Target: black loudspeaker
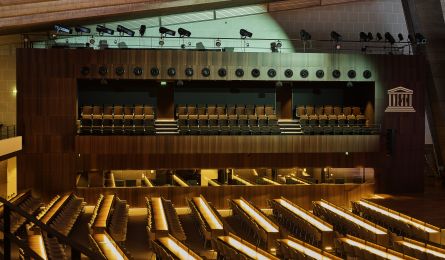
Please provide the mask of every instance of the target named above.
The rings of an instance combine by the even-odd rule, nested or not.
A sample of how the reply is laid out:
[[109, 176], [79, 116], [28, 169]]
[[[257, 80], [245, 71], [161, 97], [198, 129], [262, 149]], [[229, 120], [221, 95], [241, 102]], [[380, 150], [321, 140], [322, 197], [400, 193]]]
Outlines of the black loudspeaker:
[[186, 68], [185, 71], [186, 76], [190, 77], [193, 76], [193, 72], [194, 74], [193, 69], [194, 68]]
[[334, 70], [332, 74], [333, 77], [336, 78], [340, 78], [341, 74], [342, 73], [338, 70]]
[[356, 73], [355, 70], [349, 70], [348, 73], [348, 77], [352, 79], [354, 79], [356, 77]]
[[176, 75], [176, 69], [171, 67], [171, 69], [170, 67], [167, 71], [167, 74], [172, 77]]
[[108, 72], [108, 70], [106, 66], [100, 66], [98, 71], [101, 76], [105, 76]]
[[239, 68], [237, 70], [236, 68], [235, 75], [238, 77], [243, 77], [244, 76], [244, 72], [243, 69]]
[[86, 66], [83, 66], [81, 69], [81, 74], [85, 76], [87, 76], [90, 72], [90, 68]]
[[218, 71], [218, 75], [221, 77], [225, 77], [227, 74], [227, 70], [224, 68], [220, 68]]
[[290, 69], [286, 69], [284, 73], [285, 77], [290, 78], [293, 76], [293, 71]]
[[201, 74], [205, 77], [211, 76], [210, 75], [210, 69], [208, 68], [203, 68], [201, 72]]
[[135, 67], [133, 70], [134, 75], [138, 76], [142, 75], [143, 71], [144, 70], [140, 67]]
[[324, 77], [324, 71], [322, 70], [317, 70], [316, 73], [317, 78], [321, 78], [320, 79]]
[[159, 69], [155, 67], [153, 67], [152, 69], [151, 67], [150, 74], [154, 77], [155, 77], [159, 75]]
[[260, 70], [255, 68], [256, 69], [252, 69], [251, 74], [252, 76], [256, 78], [260, 76]]
[[121, 66], [120, 67], [116, 67], [115, 69], [115, 73], [119, 76], [121, 76], [125, 73], [125, 69]]
[[277, 76], [275, 75], [277, 74], [275, 69], [269, 69], [267, 73], [269, 77], [273, 78], [273, 77]]
[[385, 148], [386, 155], [390, 156], [391, 155], [393, 154], [394, 150], [395, 142], [396, 130], [394, 129], [386, 129]]
[[372, 75], [371, 71], [367, 70], [366, 69], [363, 73], [363, 77], [366, 79], [368, 79], [372, 77]]
[[310, 75], [309, 74], [308, 70], [304, 69], [300, 71], [300, 75], [302, 78], [306, 78]]

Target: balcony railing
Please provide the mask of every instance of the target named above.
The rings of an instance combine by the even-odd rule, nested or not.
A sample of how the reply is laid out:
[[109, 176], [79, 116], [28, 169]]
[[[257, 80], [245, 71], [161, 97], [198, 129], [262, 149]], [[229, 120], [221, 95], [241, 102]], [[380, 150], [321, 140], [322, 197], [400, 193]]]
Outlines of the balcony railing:
[[14, 137], [15, 137], [17, 133], [16, 132], [16, 125], [4, 125], [0, 124], [0, 140], [9, 138]]

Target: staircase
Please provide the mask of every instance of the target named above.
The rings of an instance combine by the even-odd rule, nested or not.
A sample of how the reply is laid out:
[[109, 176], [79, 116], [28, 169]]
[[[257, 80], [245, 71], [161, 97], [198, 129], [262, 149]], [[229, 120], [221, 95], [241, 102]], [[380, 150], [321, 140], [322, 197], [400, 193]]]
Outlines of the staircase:
[[172, 119], [159, 119], [155, 121], [155, 130], [157, 135], [175, 135], [179, 134], [179, 132], [176, 120]]
[[303, 133], [299, 121], [295, 119], [281, 119], [277, 121], [282, 135], [302, 135]]

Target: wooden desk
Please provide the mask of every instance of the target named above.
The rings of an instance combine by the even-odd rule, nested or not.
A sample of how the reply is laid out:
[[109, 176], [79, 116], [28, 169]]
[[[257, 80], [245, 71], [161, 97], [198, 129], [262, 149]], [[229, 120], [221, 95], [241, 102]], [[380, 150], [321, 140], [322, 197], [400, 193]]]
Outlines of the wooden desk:
[[240, 199], [233, 199], [234, 203], [254, 221], [266, 232], [267, 236], [267, 248], [271, 249], [275, 246], [275, 241], [280, 235], [279, 231], [279, 227], [266, 217], [262, 212], [258, 210], [248, 202], [242, 198]]
[[48, 259], [42, 235], [32, 235], [28, 236], [28, 244], [31, 249], [42, 258], [44, 259]]
[[334, 231], [332, 226], [314, 215], [288, 200], [284, 198], [272, 200], [277, 203], [279, 207], [296, 216], [298, 219], [303, 221], [316, 228], [321, 234], [321, 247], [325, 249], [328, 248], [332, 249], [334, 246]]
[[202, 197], [193, 197], [192, 200], [194, 204], [203, 218], [209, 226], [211, 230], [212, 234], [212, 238], [213, 237], [225, 234], [224, 233], [224, 228], [222, 222], [213, 211], [208, 204], [206, 200]]
[[296, 239], [292, 237], [288, 237], [287, 239], [281, 239], [280, 241], [285, 244], [290, 248], [310, 257], [314, 259], [327, 260], [340, 260], [341, 258], [335, 256], [321, 250], [320, 249], [308, 244]]
[[41, 219], [41, 220], [44, 224], [48, 224], [55, 216], [56, 214], [62, 207], [67, 201], [71, 195], [72, 194], [67, 194], [62, 197], [58, 199], [56, 203], [51, 207]]
[[160, 197], [153, 197], [151, 198], [152, 204], [151, 202], [152, 207], [152, 211], [154, 223], [154, 225], [156, 233], [158, 233], [158, 231], [166, 231], [168, 234], [168, 225], [163, 205], [162, 200]]
[[94, 223], [94, 227], [95, 231], [99, 231], [100, 232], [105, 230], [107, 226], [107, 222], [110, 215], [111, 210], [114, 201], [115, 195], [106, 195], [102, 201], [96, 218]]
[[172, 236], [168, 235], [169, 236], [159, 238], [157, 239], [163, 247], [167, 249], [170, 253], [171, 254], [175, 256], [181, 260], [195, 260], [203, 259], [200, 257], [195, 253], [180, 242]]
[[107, 259], [120, 260], [127, 260], [128, 258], [114, 241], [105, 231], [104, 233], [98, 234], [94, 234], [93, 237], [100, 249]]
[[254, 246], [251, 244], [231, 234], [228, 236], [222, 236], [218, 237], [218, 240], [222, 241], [222, 242], [236, 250], [236, 251], [245, 255], [253, 259], [258, 259], [265, 260], [269, 259], [273, 260], [278, 259], [276, 260], [280, 259], [263, 250]]

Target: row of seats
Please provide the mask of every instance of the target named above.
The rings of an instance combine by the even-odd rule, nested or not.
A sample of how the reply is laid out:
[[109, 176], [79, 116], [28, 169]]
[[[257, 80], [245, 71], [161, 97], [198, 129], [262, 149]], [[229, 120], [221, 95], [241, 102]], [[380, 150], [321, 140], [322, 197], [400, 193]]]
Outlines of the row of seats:
[[58, 259], [63, 260], [68, 259], [67, 254], [66, 256], [65, 250], [62, 244], [60, 244], [57, 238], [52, 236], [51, 235], [44, 232], [43, 233], [43, 238], [48, 258], [51, 259]]
[[330, 115], [334, 115], [338, 116], [342, 115], [346, 116], [351, 115], [358, 116], [356, 115], [361, 115], [361, 108], [357, 106], [349, 107], [351, 106], [339, 107], [341, 106], [323, 105], [316, 106], [310, 105], [300, 105], [296, 107], [296, 114], [297, 118], [306, 115], [310, 116], [311, 115], [319, 115], [317, 116], [324, 115], [328, 116]]
[[[18, 195], [8, 200], [13, 204], [26, 212], [31, 215], [33, 215], [39, 210], [42, 205], [40, 201], [32, 196], [30, 191], [25, 192]], [[26, 223], [26, 219], [15, 212], [11, 212], [10, 221], [10, 230], [13, 235]], [[0, 218], [0, 228], [3, 229], [3, 218]], [[3, 215], [3, 205], [2, 207], [1, 215]]]
[[271, 105], [243, 105], [245, 104], [232, 105], [228, 104], [228, 105], [223, 104], [213, 105], [215, 104], [199, 105], [190, 104], [184, 105], [181, 104], [176, 106], [176, 114], [178, 119], [185, 119], [189, 118], [196, 119], [210, 119], [208, 118], [222, 119], [276, 119], [276, 115], [274, 107]]
[[93, 210], [92, 215], [89, 222], [88, 221], [88, 226], [89, 230], [92, 230], [94, 224], [98, 214], [100, 206], [104, 198], [103, 194], [100, 194], [98, 199]]
[[80, 216], [86, 203], [84, 202], [83, 198], [78, 197], [73, 194], [71, 194], [64, 206], [60, 209], [58, 213], [53, 219], [50, 224], [51, 228], [52, 227], [64, 235], [68, 236], [72, 229], [74, 225]]
[[180, 220], [174, 207], [171, 201], [170, 200], [166, 200], [162, 197], [162, 202], [166, 216], [170, 231], [171, 234], [176, 238], [181, 241], [185, 241], [186, 240], [186, 236]]
[[208, 124], [200, 124], [193, 120], [188, 120], [184, 122], [180, 122], [178, 119], [179, 129], [179, 133], [183, 135], [278, 135], [281, 133], [280, 129], [278, 125], [269, 125], [259, 126], [256, 124], [250, 124], [244, 123], [234, 122], [230, 123], [226, 120], [221, 120], [215, 123]]
[[[376, 207], [389, 213], [386, 214], [379, 212], [371, 209], [363, 205], [358, 202], [352, 202], [353, 213], [358, 215], [370, 221], [386, 228], [399, 235], [417, 239], [421, 241], [430, 241], [436, 243], [440, 243], [440, 228], [433, 226], [415, 219], [413, 219], [400, 213], [393, 211], [390, 212], [389, 209], [384, 208], [380, 206], [367, 201], [365, 201], [366, 203]], [[416, 226], [412, 224], [409, 224], [404, 221], [395, 218], [388, 215], [388, 214], [397, 215], [422, 226]], [[433, 230], [436, 232], [427, 232], [425, 227], [431, 230]]]
[[[235, 249], [219, 240], [220, 239], [213, 239], [212, 241], [213, 249], [217, 251], [219, 259], [230, 259], [245, 260], [252, 259], [247, 256], [243, 254], [236, 251]], [[243, 241], [243, 243], [247, 243], [249, 242], [244, 241], [240, 238], [235, 236], [234, 234], [229, 235], [239, 241]]]
[[207, 241], [208, 242], [212, 240], [212, 236], [210, 227], [206, 221], [205, 221], [192, 201], [188, 200], [187, 200], [193, 216], [197, 223], [196, 227], [204, 241], [204, 249], [207, 245]]
[[303, 219], [292, 213], [280, 206], [273, 200], [269, 200], [269, 205], [272, 209], [273, 215], [278, 222], [288, 230], [294, 234], [298, 238], [306, 242], [318, 247], [321, 245], [322, 235], [320, 231], [304, 219]]
[[323, 126], [303, 126], [302, 129], [303, 134], [308, 135], [372, 135], [379, 134], [380, 132], [380, 127], [378, 126], [361, 127], [357, 126], [345, 126], [341, 127]]
[[126, 202], [125, 200], [121, 200], [117, 197], [116, 196], [114, 203], [114, 209], [113, 209], [110, 222], [108, 226], [108, 229], [111, 235], [115, 241], [121, 242], [126, 240], [127, 230], [128, 217], [129, 211], [129, 206]]
[[243, 232], [245, 232], [246, 233], [248, 237], [252, 237], [255, 242], [257, 247], [262, 246], [267, 247], [267, 243], [268, 237], [267, 233], [263, 228], [258, 225], [254, 219], [253, 219], [248, 215], [231, 200], [230, 203], [231, 207], [233, 211], [233, 215], [238, 216], [242, 225]]
[[299, 119], [300, 124], [303, 126], [333, 126], [331, 127], [338, 126], [365, 126], [367, 120], [364, 115], [326, 115], [302, 115]]
[[154, 129], [155, 113], [153, 106], [149, 105], [132, 105], [118, 106], [120, 105], [110, 106], [86, 105], [81, 107], [80, 125], [79, 132], [82, 134], [124, 134], [143, 133], [151, 129]]
[[[39, 220], [41, 220], [49, 211], [52, 207], [60, 198], [60, 197], [61, 196], [57, 195], [53, 197], [50, 202], [43, 207], [39, 212], [36, 217]], [[34, 227], [34, 223], [29, 223], [27, 226], [27, 230], [32, 230]]]

